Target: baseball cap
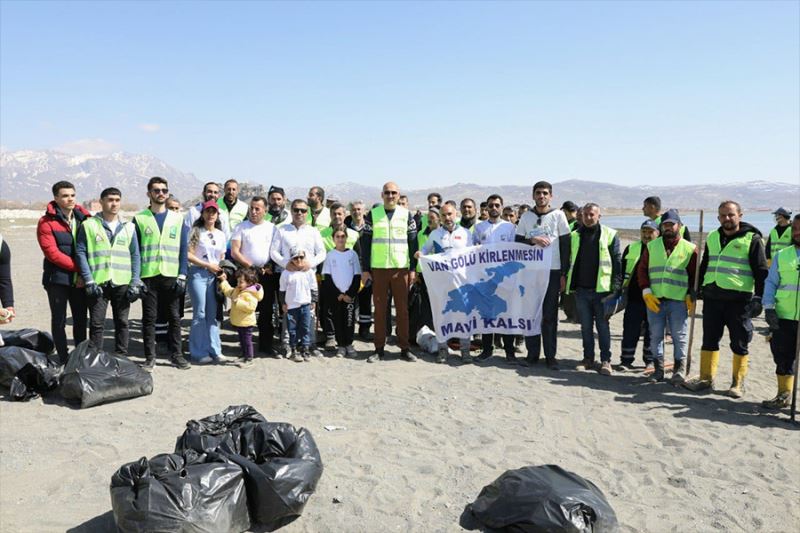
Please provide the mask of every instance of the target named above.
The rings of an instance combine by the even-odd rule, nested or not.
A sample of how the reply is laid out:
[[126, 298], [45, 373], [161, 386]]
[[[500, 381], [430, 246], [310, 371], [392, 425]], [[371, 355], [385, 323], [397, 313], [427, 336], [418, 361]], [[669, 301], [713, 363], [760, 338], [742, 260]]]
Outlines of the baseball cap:
[[644, 229], [646, 228], [658, 231], [659, 229], [655, 222], [653, 220], [647, 219], [641, 225], [640, 229]]
[[669, 209], [667, 212], [662, 215], [661, 219], [661, 223], [670, 222], [680, 224], [681, 220], [677, 210], [673, 209]]
[[791, 217], [792, 212], [782, 207], [781, 207], [771, 213], [773, 214], [782, 216], [788, 219], [789, 218]]
[[201, 211], [210, 208], [216, 209], [214, 210], [219, 211], [219, 207], [216, 201], [214, 200], [208, 200], [202, 204], [202, 208]]

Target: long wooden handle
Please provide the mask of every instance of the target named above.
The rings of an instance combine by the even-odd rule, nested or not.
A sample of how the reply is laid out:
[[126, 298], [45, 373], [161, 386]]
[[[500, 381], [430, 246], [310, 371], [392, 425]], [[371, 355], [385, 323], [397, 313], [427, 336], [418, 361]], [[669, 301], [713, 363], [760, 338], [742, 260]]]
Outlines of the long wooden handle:
[[[700, 281], [700, 269], [704, 247], [703, 246], [703, 232], [704, 212], [701, 208], [699, 220], [699, 233], [698, 250], [693, 287], [694, 294], [697, 295]], [[686, 375], [688, 376], [691, 370], [692, 354], [694, 335], [694, 328], [698, 303], [695, 299], [695, 304], [692, 310], [690, 320], [688, 344], [686, 358]]]

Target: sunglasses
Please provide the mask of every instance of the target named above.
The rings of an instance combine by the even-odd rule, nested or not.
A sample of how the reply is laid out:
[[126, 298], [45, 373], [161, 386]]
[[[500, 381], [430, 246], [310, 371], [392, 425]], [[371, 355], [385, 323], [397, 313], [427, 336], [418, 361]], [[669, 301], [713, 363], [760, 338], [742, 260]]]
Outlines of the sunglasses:
[[307, 213], [308, 209], [298, 208], [293, 208], [292, 212], [300, 214], [303, 213]]
[[397, 191], [383, 191], [383, 194], [385, 195], [394, 196], [392, 195], [397, 195], [400, 193]]
[[501, 203], [491, 203], [486, 205], [488, 206], [486, 207], [495, 207], [499, 208], [503, 206], [502, 205]]
[[155, 188], [151, 188], [151, 192], [157, 194], [166, 194], [170, 191], [169, 190], [168, 188], [159, 188], [153, 187]]

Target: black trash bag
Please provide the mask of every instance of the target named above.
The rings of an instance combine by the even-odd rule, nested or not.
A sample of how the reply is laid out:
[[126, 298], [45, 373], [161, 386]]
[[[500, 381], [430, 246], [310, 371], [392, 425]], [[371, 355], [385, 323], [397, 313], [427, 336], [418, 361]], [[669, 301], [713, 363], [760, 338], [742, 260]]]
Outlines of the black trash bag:
[[121, 532], [208, 533], [239, 533], [250, 528], [243, 472], [240, 467], [217, 454], [198, 454], [192, 450], [179, 454], [159, 454], [148, 461], [144, 456], [138, 461], [123, 465], [111, 478], [110, 492], [115, 523]]
[[16, 346], [32, 350], [46, 354], [52, 353], [55, 348], [51, 333], [31, 328], [16, 330], [3, 330], [0, 334], [3, 340], [3, 345], [6, 347]]
[[263, 423], [268, 422], [259, 412], [249, 405], [240, 405], [238, 406], [230, 406], [220, 413], [199, 420], [191, 420], [186, 423], [187, 428], [176, 443], [176, 451], [184, 450], [213, 451], [225, 441], [231, 439], [229, 431], [237, 429], [241, 426], [256, 423]]
[[56, 362], [43, 353], [22, 347], [12, 346], [0, 347], [0, 385], [9, 389], [11, 399], [17, 401], [27, 401], [54, 389], [58, 386], [58, 379], [63, 368]]
[[68, 362], [61, 377], [60, 393], [67, 400], [79, 400], [83, 409], [103, 403], [152, 394], [153, 388], [152, 376], [126, 357], [99, 350], [87, 340], [78, 345], [70, 354]]
[[[251, 521], [271, 531], [289, 524], [300, 516], [309, 498], [314, 492], [324, 469], [317, 446], [310, 432], [303, 428], [297, 429], [292, 424], [252, 421], [263, 417], [249, 406], [230, 407], [218, 415], [187, 423], [187, 429], [176, 443], [176, 452], [182, 451], [184, 446], [194, 447], [197, 452], [219, 452], [244, 470]], [[226, 421], [230, 422], [226, 432], [221, 433]], [[207, 427], [210, 431], [204, 434]], [[205, 445], [210, 448], [200, 448]]]
[[489, 485], [483, 488], [475, 501], [467, 506], [461, 517], [461, 526], [468, 529], [488, 528], [511, 532], [539, 533], [550, 532], [581, 533], [606, 533], [619, 531], [619, 526], [615, 513], [600, 489], [589, 481], [556, 465], [526, 467], [507, 471]]

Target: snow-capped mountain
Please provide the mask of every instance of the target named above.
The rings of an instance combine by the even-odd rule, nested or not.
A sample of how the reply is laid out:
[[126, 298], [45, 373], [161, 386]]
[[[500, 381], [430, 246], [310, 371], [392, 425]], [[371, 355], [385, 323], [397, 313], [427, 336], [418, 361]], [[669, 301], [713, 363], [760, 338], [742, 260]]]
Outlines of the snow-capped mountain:
[[76, 185], [79, 201], [96, 198], [104, 188], [114, 186], [123, 192], [123, 202], [141, 203], [145, 201], [146, 183], [153, 175], [167, 178], [172, 193], [181, 199], [196, 195], [203, 185], [193, 174], [183, 172], [150, 155], [120, 152], [107, 155], [72, 155], [51, 150], [21, 150], [17, 151], [0, 151], [0, 198], [9, 201], [44, 201], [52, 199], [51, 185], [63, 179]]

